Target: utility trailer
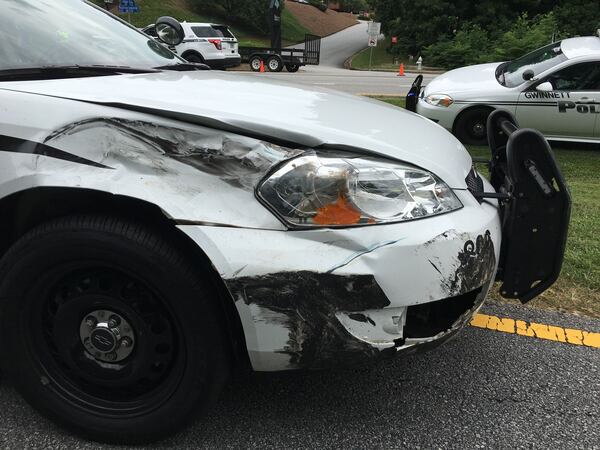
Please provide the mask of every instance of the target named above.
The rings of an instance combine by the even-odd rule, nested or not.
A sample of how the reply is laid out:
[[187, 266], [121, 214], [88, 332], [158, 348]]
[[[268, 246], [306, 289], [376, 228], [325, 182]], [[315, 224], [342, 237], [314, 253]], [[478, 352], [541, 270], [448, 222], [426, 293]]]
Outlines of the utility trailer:
[[290, 72], [297, 72], [301, 66], [310, 65], [318, 65], [320, 61], [320, 54], [321, 38], [318, 36], [307, 34], [302, 48], [270, 48], [248, 47], [239, 47], [239, 53], [243, 63], [249, 63], [251, 70], [256, 72], [260, 71], [261, 63], [271, 72], [281, 72], [284, 67]]

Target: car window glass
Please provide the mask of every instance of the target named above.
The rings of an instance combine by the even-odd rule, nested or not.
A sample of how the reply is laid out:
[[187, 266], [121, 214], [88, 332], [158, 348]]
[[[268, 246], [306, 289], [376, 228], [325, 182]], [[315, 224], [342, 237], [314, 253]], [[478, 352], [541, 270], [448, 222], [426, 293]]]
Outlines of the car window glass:
[[562, 52], [560, 42], [557, 42], [536, 50], [522, 57], [507, 63], [503, 66], [503, 71], [499, 80], [504, 85], [508, 87], [515, 87], [520, 85], [526, 81], [523, 78], [523, 73], [527, 70], [532, 70], [536, 76], [566, 60], [567, 58]]
[[600, 90], [600, 62], [589, 62], [580, 64], [573, 65], [560, 70], [553, 74], [547, 77], [544, 81], [549, 81], [555, 90], [571, 91]]
[[171, 63], [178, 58], [164, 47], [135, 28], [115, 18], [104, 10], [80, 0], [0, 0], [0, 70], [54, 66], [99, 65], [143, 67], [157, 67]]
[[220, 37], [216, 30], [209, 26], [194, 26], [193, 25], [192, 30], [197, 37], [206, 38], [212, 38], [212, 37], [216, 38]]
[[233, 34], [232, 34], [228, 28], [228, 27], [220, 25], [213, 25], [213, 28], [219, 32], [223, 38], [234, 38]]

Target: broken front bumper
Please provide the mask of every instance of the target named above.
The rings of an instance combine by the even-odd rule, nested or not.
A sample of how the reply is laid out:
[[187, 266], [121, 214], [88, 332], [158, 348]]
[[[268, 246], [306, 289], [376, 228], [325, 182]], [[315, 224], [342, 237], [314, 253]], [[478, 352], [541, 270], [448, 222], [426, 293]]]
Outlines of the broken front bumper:
[[280, 370], [296, 368], [317, 368], [355, 363], [436, 344], [449, 337], [464, 325], [483, 301], [496, 272], [501, 238], [498, 210], [494, 201], [480, 203], [467, 191], [456, 191], [464, 207], [452, 213], [415, 221], [350, 229], [325, 229], [305, 231], [278, 231], [207, 226], [180, 226], [182, 230], [202, 248], [218, 271], [234, 299], [242, 324], [251, 362], [255, 370]]

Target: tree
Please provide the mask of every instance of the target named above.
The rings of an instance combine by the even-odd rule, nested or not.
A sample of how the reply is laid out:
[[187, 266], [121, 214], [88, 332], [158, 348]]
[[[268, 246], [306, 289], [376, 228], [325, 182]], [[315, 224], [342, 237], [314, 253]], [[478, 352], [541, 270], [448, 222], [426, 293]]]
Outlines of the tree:
[[187, 0], [196, 11], [214, 14], [216, 10], [224, 17], [226, 17], [233, 22], [238, 23], [265, 34], [269, 32], [268, 13], [268, 9], [270, 4], [270, 0]]

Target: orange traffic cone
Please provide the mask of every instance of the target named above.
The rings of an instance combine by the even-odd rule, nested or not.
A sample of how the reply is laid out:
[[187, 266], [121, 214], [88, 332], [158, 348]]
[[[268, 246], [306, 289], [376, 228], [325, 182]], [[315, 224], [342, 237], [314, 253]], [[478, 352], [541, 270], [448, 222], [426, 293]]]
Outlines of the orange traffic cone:
[[399, 71], [398, 76], [405, 76], [405, 70], [404, 65], [402, 62], [399, 67]]
[[261, 58], [260, 67], [260, 73], [264, 73], [265, 71], [265, 67], [264, 62]]

